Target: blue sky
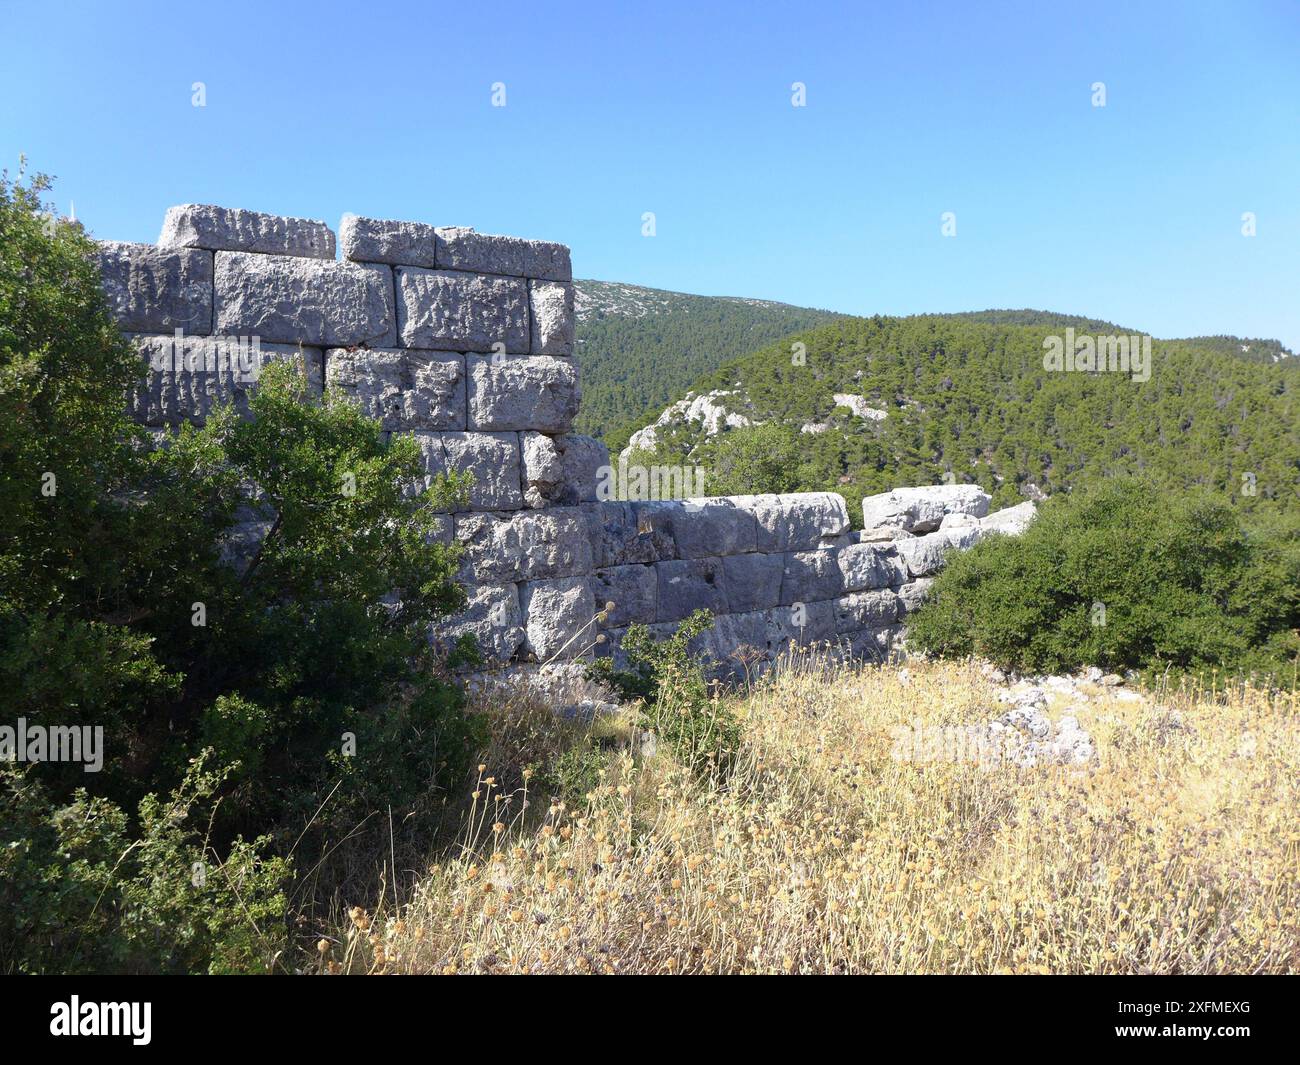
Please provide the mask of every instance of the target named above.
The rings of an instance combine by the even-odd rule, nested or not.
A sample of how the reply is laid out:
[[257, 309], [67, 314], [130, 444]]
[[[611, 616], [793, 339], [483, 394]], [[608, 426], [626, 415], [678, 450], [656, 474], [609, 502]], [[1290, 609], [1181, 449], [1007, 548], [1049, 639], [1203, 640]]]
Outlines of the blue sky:
[[[1300, 351], [1300, 3], [740, 3], [576, 4], [559, 1], [425, 3], [40, 4], [2, 2], [5, 62], [0, 68], [0, 159], [12, 172], [20, 152], [58, 180], [54, 196], [102, 238], [155, 240], [168, 204], [203, 201], [324, 219], [334, 226], [345, 212], [458, 225], [570, 243], [577, 275], [708, 294], [767, 298], [855, 313], [908, 313], [1030, 306], [1100, 317], [1166, 337], [1218, 333], [1277, 337]], [[791, 107], [793, 82], [805, 83], [807, 107]], [[1256, 214], [1257, 236], [1242, 237], [1242, 213]], [[506, 107], [492, 107], [492, 83], [506, 84]], [[192, 107], [193, 82], [206, 84], [206, 107]], [[642, 213], [655, 212], [656, 236], [642, 237]], [[956, 214], [956, 237], [941, 235], [943, 213]], [[1096, 81], [1106, 84], [1106, 107], [1091, 106]]]

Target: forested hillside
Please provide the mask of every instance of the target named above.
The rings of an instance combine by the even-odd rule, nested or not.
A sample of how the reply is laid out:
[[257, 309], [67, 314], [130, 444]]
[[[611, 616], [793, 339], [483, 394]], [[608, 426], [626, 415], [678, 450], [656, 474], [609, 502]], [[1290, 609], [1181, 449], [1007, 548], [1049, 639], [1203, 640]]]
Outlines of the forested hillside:
[[836, 319], [832, 312], [752, 299], [698, 296], [609, 282], [582, 280], [575, 282], [577, 352], [582, 362], [582, 403], [578, 420], [579, 430], [600, 437], [643, 415], [654, 414], [688, 387], [699, 375], [783, 337]]
[[[690, 424], [660, 435], [659, 458], [670, 463], [689, 459], [710, 469], [710, 492], [835, 489], [851, 499], [897, 486], [945, 480], [980, 483], [1001, 506], [1041, 493], [1056, 493], [1115, 474], [1144, 473], [1171, 487], [1204, 486], [1249, 509], [1273, 501], [1295, 507], [1300, 483], [1300, 362], [1274, 342], [1222, 337], [1154, 342], [1150, 380], [1137, 381], [1125, 373], [1050, 372], [1043, 369], [1044, 338], [1067, 327], [1115, 332], [1109, 324], [1029, 311], [996, 311], [965, 315], [847, 318], [764, 348], [701, 376], [693, 392], [725, 391], [720, 403], [760, 424], [707, 436]], [[858, 417], [832, 397], [848, 393], [887, 413], [880, 419]], [[792, 340], [806, 344], [806, 359], [792, 355]], [[1264, 352], [1280, 354], [1280, 361], [1253, 357]]]

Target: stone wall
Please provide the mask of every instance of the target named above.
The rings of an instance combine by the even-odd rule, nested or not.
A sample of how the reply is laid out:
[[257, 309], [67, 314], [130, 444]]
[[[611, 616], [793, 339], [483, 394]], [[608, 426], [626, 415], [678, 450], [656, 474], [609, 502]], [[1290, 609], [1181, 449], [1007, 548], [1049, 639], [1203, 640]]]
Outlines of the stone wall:
[[345, 216], [336, 237], [323, 222], [187, 204], [168, 210], [157, 245], [104, 242], [100, 248], [105, 290], [117, 319], [142, 352], [142, 381], [128, 402], [135, 419], [157, 429], [203, 420], [215, 404], [230, 402], [244, 410], [261, 366], [274, 359], [301, 359], [313, 388], [340, 388], [391, 433], [410, 433], [419, 441], [427, 475], [469, 470], [475, 481], [465, 510], [445, 516], [442, 534], [462, 545], [469, 606], [432, 635], [441, 641], [469, 632], [494, 662], [559, 661], [619, 652], [628, 625], [640, 622], [665, 635], [698, 607], [717, 615], [698, 647], [725, 668], [769, 660], [791, 642], [831, 641], [855, 654], [878, 659], [896, 647], [905, 615], [918, 604], [947, 551], [968, 546], [988, 531], [1014, 532], [1032, 517], [1032, 504], [988, 516], [988, 496], [966, 484], [902, 490], [864, 500], [865, 531], [853, 534], [844, 499], [832, 492], [637, 502], [598, 499], [609, 456], [600, 442], [569, 432], [580, 402], [570, 254], [562, 244], [480, 234], [470, 229]]

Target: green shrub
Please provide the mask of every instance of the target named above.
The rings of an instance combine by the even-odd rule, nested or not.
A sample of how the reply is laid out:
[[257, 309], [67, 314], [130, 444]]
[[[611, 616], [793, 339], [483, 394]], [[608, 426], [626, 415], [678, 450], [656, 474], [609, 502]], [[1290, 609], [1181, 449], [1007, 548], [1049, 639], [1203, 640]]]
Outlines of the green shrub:
[[741, 738], [741, 725], [728, 704], [710, 693], [700, 657], [690, 653], [689, 644], [710, 628], [714, 620], [707, 610], [697, 610], [668, 638], [657, 642], [643, 624], [630, 625], [621, 646], [629, 668], [617, 670], [609, 658], [598, 659], [589, 670], [589, 676], [609, 684], [623, 699], [639, 703], [639, 724], [657, 735], [681, 763], [700, 775], [725, 774], [733, 759]]
[[1287, 684], [1300, 646], [1294, 631], [1300, 624], [1300, 540], [1296, 520], [1276, 517], [1247, 531], [1236, 511], [1223, 502], [1197, 495], [1171, 496], [1140, 480], [1115, 480], [1083, 494], [1050, 500], [1027, 531], [1019, 537], [996, 537], [951, 557], [932, 587], [929, 602], [909, 620], [909, 642], [923, 650], [946, 655], [980, 654], [1010, 669], [1058, 671], [1094, 664], [1111, 669], [1202, 671], [1214, 668], [1267, 672]]
[[[348, 864], [394, 853], [389, 824], [401, 825], [412, 854], [421, 848], [420, 832], [436, 826], [449, 786], [458, 785], [483, 736], [448, 668], [458, 661], [431, 648], [429, 627], [462, 604], [456, 550], [437, 542], [434, 512], [452, 510], [468, 481], [441, 477], [427, 487], [416, 442], [388, 434], [338, 394], [311, 395], [303, 368], [288, 362], [264, 366], [247, 421], [226, 408], [154, 445], [150, 436], [127, 419], [123, 397], [141, 375], [140, 357], [115, 328], [99, 288], [96, 247], [75, 223], [57, 220], [41, 198], [46, 180], [0, 180], [0, 685], [6, 693], [5, 723], [102, 727], [105, 743], [103, 771], [86, 775], [79, 763], [30, 764], [5, 801], [14, 813], [5, 839], [30, 862], [14, 873], [26, 917], [62, 931], [34, 933], [0, 965], [50, 971], [118, 962], [133, 969], [261, 967], [272, 933], [238, 941], [222, 914], [247, 913], [219, 892], [174, 895], [176, 864], [203, 852], [215, 868], [281, 871], [282, 859], [313, 870], [311, 884], [298, 886], [300, 907], [347, 875]], [[211, 802], [201, 844], [156, 819], [161, 804], [201, 792]], [[91, 834], [71, 848], [59, 833], [84, 815]], [[265, 536], [244, 548], [239, 534], [260, 520]], [[252, 906], [274, 924], [273, 894]], [[103, 891], [114, 906], [86, 904]], [[212, 766], [196, 783], [193, 765]]]

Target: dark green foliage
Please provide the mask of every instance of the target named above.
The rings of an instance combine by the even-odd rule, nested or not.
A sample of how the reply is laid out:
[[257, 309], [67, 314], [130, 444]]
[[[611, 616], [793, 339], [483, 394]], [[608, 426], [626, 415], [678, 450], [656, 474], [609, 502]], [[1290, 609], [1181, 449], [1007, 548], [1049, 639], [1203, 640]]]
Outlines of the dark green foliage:
[[[104, 770], [87, 775], [80, 764], [40, 762], [7, 779], [3, 801], [10, 867], [0, 881], [0, 909], [20, 923], [1, 926], [0, 969], [263, 967], [286, 933], [281, 885], [289, 858], [314, 871], [309, 890], [328, 890], [352, 857], [392, 851], [390, 816], [412, 842], [435, 821], [450, 783], [459, 783], [482, 729], [464, 713], [462, 694], [428, 640], [429, 625], [463, 603], [453, 550], [435, 542], [432, 516], [466, 488], [453, 477], [425, 488], [415, 441], [387, 435], [345, 400], [308, 396], [300, 369], [287, 363], [264, 368], [247, 422], [221, 410], [201, 429], [185, 428], [158, 447], [125, 417], [123, 396], [142, 371], [138, 356], [109, 320], [99, 288], [94, 246], [75, 224], [48, 220], [39, 178], [27, 186], [0, 180], [0, 687], [6, 694], [0, 725], [85, 725], [104, 729]], [[215, 883], [195, 895], [188, 886], [194, 861], [248, 870], [238, 905]], [[241, 552], [239, 532], [256, 519], [267, 534]], [[106, 904], [86, 908], [91, 893]]]
[[[1237, 357], [1216, 340], [1154, 341], [1150, 380], [1140, 382], [1123, 373], [1052, 373], [1043, 368], [1043, 339], [1073, 324], [1114, 332], [1114, 327], [1084, 319], [1049, 319], [1040, 312], [983, 312], [973, 315], [845, 319], [798, 337], [807, 346], [806, 361], [792, 359], [789, 341], [764, 348], [696, 381], [694, 391], [741, 390], [727, 402], [757, 422], [774, 423], [796, 434], [804, 423], [829, 422], [828, 431], [779, 442], [781, 453], [797, 452], [797, 461], [769, 462], [775, 478], [761, 489], [839, 490], [849, 501], [904, 485], [937, 483], [948, 478], [979, 484], [993, 495], [995, 508], [1020, 502], [1031, 486], [1051, 495], [1097, 483], [1109, 477], [1142, 474], [1167, 489], [1202, 488], [1245, 510], [1294, 506], [1300, 487], [1300, 363], [1294, 357], [1264, 364]], [[751, 456], [769, 444], [762, 427], [729, 430], [708, 441], [697, 429], [666, 434], [656, 460], [672, 465], [694, 462], [710, 471], [710, 490], [731, 485], [729, 467], [755, 469]], [[831, 398], [836, 392], [859, 395], [888, 416], [880, 422], [854, 417]], [[982, 320], [1009, 316], [1025, 325]]]
[[931, 589], [931, 600], [909, 620], [909, 641], [922, 649], [946, 655], [978, 654], [1017, 670], [1062, 671], [1095, 664], [1111, 669], [1205, 671], [1213, 668], [1271, 674], [1277, 683], [1291, 684], [1300, 640], [1300, 520], [1274, 516], [1245, 529], [1240, 514], [1218, 499], [1201, 495], [1172, 498], [1145, 480], [1120, 480], [1044, 505], [1037, 520], [1020, 537], [995, 537], [951, 558]]
[[605, 437], [611, 445], [621, 449], [631, 431], [652, 420], [700, 375], [785, 336], [838, 318], [831, 312], [764, 301], [691, 295], [606, 282], [579, 280], [576, 285], [580, 315], [576, 327], [577, 352], [581, 360], [583, 396], [577, 423], [578, 431]]

